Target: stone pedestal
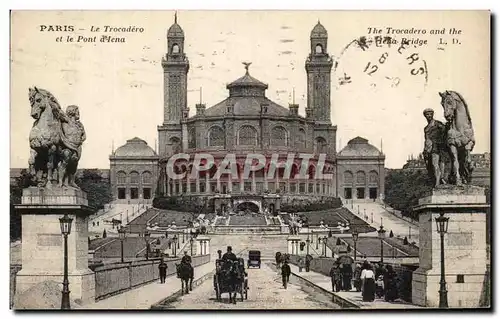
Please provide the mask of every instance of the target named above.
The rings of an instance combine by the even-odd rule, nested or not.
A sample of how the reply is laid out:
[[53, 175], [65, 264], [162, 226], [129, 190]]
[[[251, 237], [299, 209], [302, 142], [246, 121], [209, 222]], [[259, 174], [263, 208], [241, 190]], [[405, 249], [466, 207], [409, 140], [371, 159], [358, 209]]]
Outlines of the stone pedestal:
[[203, 235], [198, 235], [196, 239], [196, 255], [205, 255], [210, 254], [210, 237]]
[[301, 238], [298, 236], [289, 236], [287, 239], [288, 254], [293, 255], [299, 255], [300, 253], [300, 244]]
[[73, 219], [70, 235], [68, 237], [68, 270], [70, 298], [74, 300], [80, 300], [82, 304], [94, 302], [95, 292], [95, 281], [94, 274], [88, 267], [88, 216], [93, 213], [88, 204], [86, 193], [80, 190], [72, 188], [61, 188], [54, 186], [50, 189], [31, 187], [23, 190], [22, 203], [16, 206], [16, 210], [22, 214], [22, 269], [17, 273], [16, 282], [16, 294], [21, 294], [32, 286], [47, 280], [51, 280], [60, 283], [62, 288], [64, 261], [64, 238], [61, 232], [59, 219], [66, 214]]
[[484, 189], [476, 186], [445, 186], [433, 189], [425, 196], [419, 200], [419, 204], [414, 210], [419, 212], [419, 268], [413, 273], [412, 286], [412, 302], [420, 306], [439, 307], [439, 298], [441, 267], [441, 240], [435, 220], [443, 212], [445, 217], [449, 217], [448, 231], [444, 236], [445, 266], [445, 277], [447, 286], [449, 307], [475, 308], [480, 307], [480, 300], [486, 286], [486, 264], [487, 260], [486, 241], [486, 212], [489, 207], [486, 203]]

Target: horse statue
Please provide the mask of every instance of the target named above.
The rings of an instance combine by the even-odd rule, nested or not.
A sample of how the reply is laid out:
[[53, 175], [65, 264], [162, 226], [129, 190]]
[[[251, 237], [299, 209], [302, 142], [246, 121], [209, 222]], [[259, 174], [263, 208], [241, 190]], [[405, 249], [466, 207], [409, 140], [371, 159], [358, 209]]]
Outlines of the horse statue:
[[192, 286], [194, 275], [194, 270], [192, 266], [188, 263], [184, 263], [182, 262], [178, 264], [175, 264], [176, 267], [177, 277], [181, 279], [181, 294], [185, 294], [183, 293], [189, 294], [189, 291], [192, 291]]
[[446, 91], [443, 93], [439, 93], [441, 100], [441, 104], [444, 109], [444, 116], [447, 121], [446, 126], [446, 141], [451, 159], [452, 168], [450, 175], [452, 184], [459, 185], [470, 183], [473, 168], [472, 166], [471, 153], [475, 144], [474, 132], [470, 115], [467, 104], [461, 95], [454, 91]]
[[57, 181], [60, 187], [68, 185], [77, 188], [79, 187], [75, 183], [75, 178], [78, 162], [81, 156], [81, 145], [86, 139], [84, 127], [79, 120], [79, 112], [78, 107], [74, 105], [68, 106], [65, 114], [62, 110], [56, 98], [49, 91], [35, 87], [29, 89], [29, 99], [31, 107], [31, 115], [35, 120], [29, 135], [30, 150], [29, 167], [29, 171], [38, 187], [52, 187], [52, 181]]

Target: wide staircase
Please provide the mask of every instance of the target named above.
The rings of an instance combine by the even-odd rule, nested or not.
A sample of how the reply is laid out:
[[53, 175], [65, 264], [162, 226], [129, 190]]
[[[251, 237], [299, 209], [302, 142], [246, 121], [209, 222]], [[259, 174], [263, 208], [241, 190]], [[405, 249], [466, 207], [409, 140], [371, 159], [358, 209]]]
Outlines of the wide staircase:
[[150, 208], [151, 204], [130, 204], [116, 203], [112, 202], [111, 204], [106, 204], [104, 208], [100, 210], [95, 214], [90, 216], [88, 224], [90, 234], [101, 236], [105, 228], [107, 233], [112, 232], [117, 232], [117, 227], [114, 227], [112, 221], [117, 220], [121, 221], [121, 225], [125, 226], [130, 222], [140, 216]]
[[208, 236], [211, 238], [210, 245], [211, 255], [215, 258], [217, 258], [217, 250], [221, 250], [223, 254], [227, 251], [227, 246], [232, 246], [233, 252], [237, 254], [240, 253], [245, 260], [248, 258], [248, 250], [257, 250], [261, 251], [261, 259], [274, 260], [276, 252], [287, 253], [287, 239], [289, 235], [267, 235], [251, 234], [225, 235], [212, 234]]

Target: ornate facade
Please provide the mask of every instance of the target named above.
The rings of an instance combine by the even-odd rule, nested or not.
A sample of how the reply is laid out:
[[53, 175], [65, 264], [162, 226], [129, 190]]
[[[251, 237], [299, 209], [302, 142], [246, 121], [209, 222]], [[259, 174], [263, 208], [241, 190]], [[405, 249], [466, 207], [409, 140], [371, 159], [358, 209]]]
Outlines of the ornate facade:
[[356, 137], [348, 142], [347, 146], [342, 149], [337, 155], [337, 168], [339, 184], [339, 197], [347, 199], [366, 199], [375, 200], [380, 198], [380, 194], [384, 194], [385, 170], [384, 165], [385, 159], [385, 155], [373, 145], [369, 144], [367, 140], [361, 137]]
[[[167, 52], [162, 58], [164, 90], [164, 112], [163, 123], [157, 127], [159, 160], [156, 197], [184, 196], [214, 198], [217, 212], [229, 209], [239, 210], [237, 206], [248, 207], [250, 203], [260, 211], [279, 211], [280, 202], [288, 202], [297, 198], [310, 202], [323, 202], [329, 198], [342, 197], [347, 194], [342, 188], [339, 192], [339, 174], [337, 165], [336, 142], [337, 127], [331, 122], [331, 70], [334, 62], [328, 53], [328, 35], [326, 30], [319, 22], [310, 33], [310, 52], [305, 62], [307, 81], [307, 103], [304, 116], [298, 115], [299, 105], [294, 103], [284, 107], [266, 97], [268, 85], [253, 77], [249, 70], [250, 63], [244, 63], [246, 71], [243, 76], [227, 85], [228, 95], [226, 99], [210, 107], [200, 103], [195, 105], [196, 114], [190, 117], [187, 102], [187, 88], [189, 61], [184, 49], [185, 35], [176, 20], [167, 32]], [[247, 154], [263, 154], [267, 160], [264, 168], [250, 174], [249, 178], [243, 179], [243, 170]], [[198, 153], [208, 153], [214, 157], [215, 163], [211, 170], [198, 172], [191, 176], [193, 156]], [[217, 178], [215, 174], [227, 154], [235, 154], [238, 172], [236, 177], [223, 174]], [[173, 168], [174, 173], [187, 173], [183, 179], [173, 181], [167, 173], [167, 164], [170, 157], [178, 153], [193, 155], [190, 160], [177, 160]], [[266, 178], [270, 168], [270, 161], [273, 154], [278, 154], [278, 163], [284, 166], [290, 153], [296, 155], [293, 164], [277, 169], [272, 179]], [[311, 154], [305, 178], [297, 179], [303, 161], [298, 154]], [[364, 163], [367, 177], [372, 169], [379, 172], [379, 166], [383, 167], [383, 160], [374, 164], [370, 156]], [[318, 178], [315, 171], [321, 168], [319, 154], [325, 156], [322, 174], [332, 174], [330, 179]], [[377, 174], [377, 193], [383, 192], [383, 174]], [[112, 183], [116, 183], [118, 170], [112, 168]], [[124, 194], [118, 185], [113, 187], [114, 192]], [[290, 179], [285, 177], [287, 170], [291, 171]], [[370, 194], [371, 189], [367, 187], [364, 194]]]
[[152, 199], [156, 191], [158, 171], [158, 162], [159, 158], [155, 151], [149, 147], [145, 141], [136, 137], [127, 141], [125, 145], [121, 146], [110, 155], [110, 181], [112, 189], [113, 198], [124, 203], [138, 203], [142, 201], [147, 201]]

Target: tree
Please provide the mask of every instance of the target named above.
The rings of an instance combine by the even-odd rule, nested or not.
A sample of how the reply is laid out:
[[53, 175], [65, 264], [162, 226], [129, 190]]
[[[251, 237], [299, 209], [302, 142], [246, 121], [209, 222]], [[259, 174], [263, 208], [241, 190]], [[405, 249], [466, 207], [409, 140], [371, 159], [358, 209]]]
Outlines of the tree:
[[104, 206], [104, 204], [110, 203], [112, 200], [111, 186], [109, 180], [102, 178], [97, 169], [84, 169], [81, 176], [76, 179], [76, 183], [81, 189], [87, 193], [87, 197], [89, 205], [95, 209], [102, 209]]
[[405, 245], [409, 245], [409, 243], [407, 238], [406, 235], [403, 241], [404, 246]]
[[15, 205], [21, 203], [22, 192], [24, 188], [26, 188], [33, 185], [32, 177], [25, 168], [20, 172], [20, 176], [15, 178], [15, 182], [10, 185], [10, 240], [16, 240], [21, 238], [21, 214], [15, 210]]
[[413, 213], [413, 207], [418, 206], [418, 200], [431, 188], [430, 184], [430, 180], [426, 171], [422, 170], [408, 170], [392, 169], [387, 172], [385, 180], [385, 201], [392, 207], [402, 212], [403, 216], [407, 216], [417, 220], [418, 216]]
[[337, 238], [336, 245], [341, 245], [341, 241], [340, 238]]
[[391, 229], [389, 236], [391, 238], [395, 237], [394, 236], [393, 232]]

